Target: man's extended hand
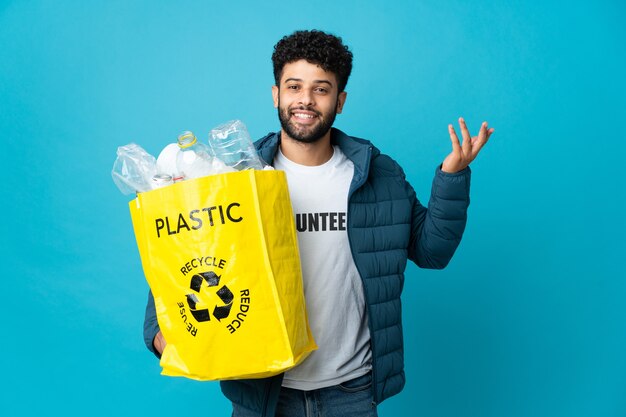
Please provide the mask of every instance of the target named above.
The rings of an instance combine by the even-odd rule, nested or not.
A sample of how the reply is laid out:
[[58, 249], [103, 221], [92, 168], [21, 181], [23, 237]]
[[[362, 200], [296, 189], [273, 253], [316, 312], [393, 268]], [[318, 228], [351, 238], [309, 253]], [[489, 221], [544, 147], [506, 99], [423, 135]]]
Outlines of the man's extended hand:
[[162, 354], [165, 347], [167, 343], [166, 342], [160, 330], [156, 335], [153, 341], [153, 345], [157, 351], [161, 354]]
[[461, 129], [463, 140], [462, 146], [451, 123], [448, 127], [449, 132], [452, 143], [452, 152], [444, 159], [441, 169], [447, 173], [454, 173], [464, 169], [474, 160], [493, 132], [494, 128], [488, 128], [487, 122], [482, 123], [478, 136], [471, 137], [463, 118], [459, 118], [459, 122]]

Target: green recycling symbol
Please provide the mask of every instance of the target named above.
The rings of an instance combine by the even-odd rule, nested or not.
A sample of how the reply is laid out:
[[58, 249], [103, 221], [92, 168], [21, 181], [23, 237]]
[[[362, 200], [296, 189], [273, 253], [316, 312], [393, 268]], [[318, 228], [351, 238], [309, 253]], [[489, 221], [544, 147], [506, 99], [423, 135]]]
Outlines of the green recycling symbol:
[[[220, 277], [212, 271], [208, 271], [193, 275], [190, 283], [190, 287], [195, 293], [186, 294], [187, 301], [192, 315], [199, 322], [210, 321], [211, 315], [208, 308], [201, 308], [199, 300], [196, 294], [200, 294], [204, 281], [207, 285], [204, 287], [211, 288], [219, 287]], [[213, 317], [219, 321], [228, 317], [231, 309], [234, 297], [233, 293], [229, 289], [225, 284], [215, 292], [223, 304], [215, 306], [212, 313]]]

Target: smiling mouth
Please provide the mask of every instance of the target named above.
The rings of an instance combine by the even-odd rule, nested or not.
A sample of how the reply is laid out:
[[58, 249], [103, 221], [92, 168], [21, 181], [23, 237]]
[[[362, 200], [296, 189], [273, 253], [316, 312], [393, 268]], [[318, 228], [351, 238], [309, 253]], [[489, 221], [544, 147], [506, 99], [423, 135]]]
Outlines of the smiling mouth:
[[296, 121], [305, 123], [306, 124], [311, 122], [318, 117], [318, 113], [310, 110], [300, 109], [296, 109], [291, 111], [291, 115]]
[[312, 119], [317, 116], [311, 114], [301, 113], [296, 112], [292, 113], [293, 116], [300, 119]]

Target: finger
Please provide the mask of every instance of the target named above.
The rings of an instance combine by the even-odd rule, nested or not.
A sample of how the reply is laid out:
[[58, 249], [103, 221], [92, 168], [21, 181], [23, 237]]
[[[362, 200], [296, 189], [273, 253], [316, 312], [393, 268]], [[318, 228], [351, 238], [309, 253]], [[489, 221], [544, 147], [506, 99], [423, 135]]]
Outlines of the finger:
[[484, 122], [485, 130], [485, 135], [484, 140], [480, 141], [479, 143], [478, 139], [476, 145], [472, 150], [473, 154], [472, 155], [472, 159], [476, 158], [477, 154], [481, 151], [482, 147], [487, 143], [491, 135], [491, 134], [496, 130], [492, 128], [488, 128], [488, 126], [486, 122]]
[[485, 143], [489, 140], [491, 135], [494, 133], [495, 129], [493, 128], [488, 128], [487, 126], [486, 131]]
[[487, 135], [488, 125], [488, 124], [485, 120], [481, 125], [479, 132], [479, 138], [481, 138], [481, 140], [485, 140]]
[[477, 154], [487, 141], [488, 139], [487, 130], [488, 132], [487, 126], [488, 126], [487, 122], [483, 122], [480, 129], [479, 133], [472, 145], [472, 151], [474, 155]]
[[468, 129], [466, 124], [463, 118], [459, 118], [459, 122], [461, 129], [463, 140], [462, 148], [465, 154], [466, 153], [470, 153], [471, 151], [472, 146], [471, 141], [471, 136]]
[[461, 146], [457, 135], [454, 129], [452, 124], [449, 124], [448, 128], [450, 137], [452, 144], [453, 152], [461, 152]]

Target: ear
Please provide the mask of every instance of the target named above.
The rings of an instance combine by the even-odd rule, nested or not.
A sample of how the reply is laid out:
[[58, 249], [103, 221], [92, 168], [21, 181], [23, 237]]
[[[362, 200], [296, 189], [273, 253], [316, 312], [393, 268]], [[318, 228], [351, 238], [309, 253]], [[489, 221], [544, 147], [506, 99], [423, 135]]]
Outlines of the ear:
[[278, 108], [279, 98], [279, 87], [275, 85], [273, 85], [272, 88], [272, 94], [273, 98], [274, 108]]
[[337, 114], [341, 114], [342, 112], [343, 106], [346, 100], [347, 96], [347, 92], [344, 91], [338, 94], [337, 103], [337, 108], [336, 112]]

